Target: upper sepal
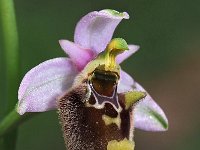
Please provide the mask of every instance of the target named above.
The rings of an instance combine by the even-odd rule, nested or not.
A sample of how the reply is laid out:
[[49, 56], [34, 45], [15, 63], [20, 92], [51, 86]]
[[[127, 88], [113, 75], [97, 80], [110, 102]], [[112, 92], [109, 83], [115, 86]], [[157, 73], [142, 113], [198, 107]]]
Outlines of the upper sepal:
[[98, 11], [94, 11], [89, 13], [82, 18], [78, 23], [75, 30], [74, 41], [77, 44], [81, 45], [81, 46], [92, 50], [97, 54], [105, 49], [107, 45], [111, 39], [115, 29], [122, 19], [128, 19], [129, 17], [128, 13], [124, 12], [121, 13], [114, 10], [106, 9], [104, 10]]

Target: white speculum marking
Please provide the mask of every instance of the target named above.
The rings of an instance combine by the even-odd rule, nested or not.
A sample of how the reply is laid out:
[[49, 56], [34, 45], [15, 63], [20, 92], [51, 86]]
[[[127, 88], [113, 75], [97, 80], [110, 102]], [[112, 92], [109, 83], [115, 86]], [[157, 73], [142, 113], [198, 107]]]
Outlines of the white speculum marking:
[[[94, 97], [96, 102], [94, 103], [96, 104], [91, 104], [87, 102], [86, 105], [86, 107], [93, 107], [97, 109], [102, 109], [104, 108], [106, 103], [107, 103], [111, 104], [118, 114], [116, 118], [113, 118], [106, 115], [102, 115], [102, 120], [106, 123], [104, 124], [109, 125], [113, 123], [117, 125], [119, 129], [121, 128], [120, 123], [121, 125], [121, 121], [120, 114], [122, 110], [122, 108], [119, 103], [118, 99], [117, 90], [117, 85], [114, 91], [112, 96], [110, 97], [98, 94], [95, 90], [92, 84], [92, 83], [89, 82], [88, 85], [88, 89], [90, 94], [89, 95], [93, 94]], [[99, 98], [103, 98], [103, 100], [101, 103], [99, 99]], [[117, 104], [113, 104], [114, 101]], [[109, 117], [109, 121], [108, 119]]]
[[[117, 86], [116, 89], [114, 91], [112, 96], [110, 97], [98, 94], [95, 90], [92, 85], [92, 83], [89, 83], [89, 87], [90, 91], [93, 95], [96, 101], [96, 103], [92, 105], [92, 104], [87, 103], [87, 107], [93, 107], [97, 109], [102, 109], [104, 108], [106, 103], [107, 103], [111, 104], [118, 113], [119, 113], [123, 110], [122, 109], [119, 103], [117, 93]], [[103, 98], [104, 99], [103, 102], [100, 103], [99, 100], [100, 102], [99, 98]], [[116, 103], [116, 105], [111, 102], [114, 102], [115, 101]]]

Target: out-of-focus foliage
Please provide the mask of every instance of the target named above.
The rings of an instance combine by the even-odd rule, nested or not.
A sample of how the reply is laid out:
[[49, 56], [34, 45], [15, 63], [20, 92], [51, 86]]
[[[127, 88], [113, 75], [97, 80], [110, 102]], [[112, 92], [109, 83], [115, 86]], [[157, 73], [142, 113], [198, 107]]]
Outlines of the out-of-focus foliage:
[[[200, 62], [199, 58], [200, 54], [199, 50], [200, 44], [200, 1], [196, 0], [191, 1], [187, 0], [162, 1], [158, 0], [136, 0], [132, 1], [128, 0], [114, 0], [110, 1], [106, 0], [97, 1], [87, 0], [75, 0], [71, 1], [63, 0], [31, 0], [19, 0], [15, 2], [20, 43], [21, 79], [26, 72], [36, 65], [48, 59], [66, 55], [62, 51], [58, 43], [58, 39], [68, 39], [73, 40], [73, 35], [75, 26], [80, 17], [94, 10], [99, 10], [109, 8], [121, 11], [127, 11], [130, 16], [130, 20], [124, 20], [119, 26], [113, 37], [122, 37], [129, 43], [137, 44], [141, 46], [140, 51], [123, 63], [122, 68], [128, 72], [145, 87], [162, 107], [169, 119], [169, 131], [162, 133], [150, 133], [136, 130], [135, 136], [136, 148], [137, 150], [150, 148], [156, 150], [170, 150], [168, 149], [185, 150], [189, 149], [195, 150], [200, 148], [200, 144], [198, 141], [200, 138], [200, 120], [198, 115], [200, 111], [198, 107], [200, 104], [199, 96], [200, 84]], [[64, 150], [64, 144], [60, 127], [58, 121], [56, 111], [42, 113], [25, 123], [20, 127], [17, 147], [18, 150], [56, 150], [54, 149]], [[3, 70], [2, 37], [0, 37], [0, 101], [4, 99], [4, 79]], [[0, 109], [4, 109], [1, 105]]]

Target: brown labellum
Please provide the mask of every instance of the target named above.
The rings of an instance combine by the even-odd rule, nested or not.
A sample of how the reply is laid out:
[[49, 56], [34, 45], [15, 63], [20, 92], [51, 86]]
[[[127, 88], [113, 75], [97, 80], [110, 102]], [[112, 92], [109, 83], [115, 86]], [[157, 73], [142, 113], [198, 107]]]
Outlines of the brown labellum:
[[107, 150], [107, 146], [109, 142], [114, 140], [121, 141], [125, 139], [132, 141], [133, 136], [133, 121], [132, 117], [133, 113], [131, 107], [128, 109], [126, 109], [125, 98], [124, 94], [117, 94], [117, 87], [118, 77], [116, 73], [110, 72], [103, 72], [96, 70], [91, 76], [88, 80], [80, 85], [74, 87], [58, 100], [58, 108], [59, 116], [61, 123], [66, 146], [68, 150]]

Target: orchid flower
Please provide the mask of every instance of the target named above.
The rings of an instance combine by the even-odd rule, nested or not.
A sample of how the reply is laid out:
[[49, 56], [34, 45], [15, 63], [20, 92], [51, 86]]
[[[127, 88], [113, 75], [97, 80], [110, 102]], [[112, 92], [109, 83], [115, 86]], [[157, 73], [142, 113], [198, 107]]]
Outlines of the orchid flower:
[[125, 12], [121, 13], [114, 10], [105, 9], [107, 10], [95, 11], [91, 12], [82, 18], [78, 23], [75, 29], [74, 42], [63, 40], [59, 41], [61, 47], [68, 56], [68, 58], [55, 58], [44, 62], [35, 67], [28, 72], [23, 79], [19, 87], [17, 112], [21, 115], [27, 112], [42, 112], [57, 109], [59, 114], [66, 144], [68, 149], [72, 150], [83, 149], [106, 149], [110, 150], [120, 148], [130, 150], [134, 148], [133, 135], [134, 127], [148, 131], [165, 131], [168, 127], [168, 122], [164, 112], [140, 84], [133, 80], [133, 78], [121, 69], [119, 64], [136, 52], [140, 47], [136, 45], [128, 45], [125, 40], [118, 38], [111, 39], [115, 29], [122, 19], [129, 19], [129, 15]]

